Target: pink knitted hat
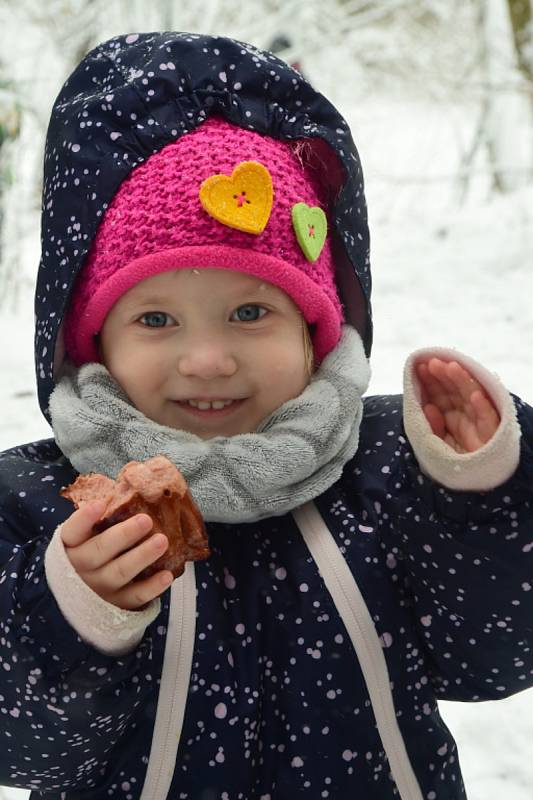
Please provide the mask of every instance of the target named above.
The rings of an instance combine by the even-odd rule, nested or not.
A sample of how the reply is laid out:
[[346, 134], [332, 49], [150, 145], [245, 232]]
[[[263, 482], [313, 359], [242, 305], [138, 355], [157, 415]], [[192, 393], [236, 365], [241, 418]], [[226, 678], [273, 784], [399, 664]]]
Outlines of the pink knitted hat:
[[[183, 268], [218, 268], [247, 273], [278, 286], [292, 298], [308, 323], [316, 326], [313, 338], [315, 356], [318, 362], [338, 343], [343, 315], [335, 284], [330, 233], [313, 261], [304, 253], [292, 221], [293, 206], [304, 202], [316, 214], [326, 201], [316, 174], [297, 157], [295, 143], [283, 142], [231, 124], [219, 118], [210, 118], [196, 129], [166, 146], [132, 171], [121, 185], [105, 213], [77, 282], [65, 322], [65, 341], [67, 352], [76, 365], [99, 360], [95, 339], [112, 307], [122, 295], [140, 281], [161, 272]], [[259, 162], [260, 181], [269, 173], [272, 184], [272, 207], [261, 233], [236, 229], [213, 215], [212, 211], [200, 198], [200, 189], [206, 179], [222, 175], [230, 177], [242, 162]], [[233, 199], [237, 207], [249, 201], [235, 179]], [[314, 235], [316, 216], [306, 228]]]

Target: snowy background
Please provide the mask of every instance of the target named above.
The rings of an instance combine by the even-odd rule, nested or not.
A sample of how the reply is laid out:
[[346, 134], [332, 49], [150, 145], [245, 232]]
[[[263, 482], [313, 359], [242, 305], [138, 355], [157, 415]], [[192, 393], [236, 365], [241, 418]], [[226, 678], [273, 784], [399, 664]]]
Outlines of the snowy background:
[[[206, 1], [200, 21], [194, 4], [154, 2], [148, 7], [136, 1], [107, 0], [105, 16], [101, 0], [51, 0], [46, 11], [30, 1], [0, 6], [0, 24], [4, 32], [25, 26], [24, 42], [9, 34], [0, 55], [0, 123], [6, 132], [0, 154], [2, 228], [0, 274], [0, 449], [51, 434], [35, 400], [33, 366], [33, 284], [39, 253], [39, 186], [43, 138], [50, 107], [63, 79], [86, 49], [107, 36], [133, 30], [168, 28], [228, 34], [266, 47], [280, 31], [289, 37], [281, 56], [299, 63], [309, 79], [335, 102], [349, 120], [365, 171], [372, 240], [375, 334], [371, 393], [400, 392], [404, 359], [414, 348], [434, 344], [454, 347], [478, 359], [500, 376], [508, 388], [533, 404], [533, 312], [533, 200], [531, 82], [526, 59], [533, 61], [532, 39], [516, 50], [505, 2], [439, 0], [331, 1], [325, 13], [323, 3], [255, 0], [230, 15], [225, 5]], [[533, 694], [532, 690], [496, 703], [469, 704], [441, 703], [442, 715], [457, 739], [469, 800], [530, 800], [533, 796]], [[1, 800], [21, 800], [27, 793], [0, 788]]]

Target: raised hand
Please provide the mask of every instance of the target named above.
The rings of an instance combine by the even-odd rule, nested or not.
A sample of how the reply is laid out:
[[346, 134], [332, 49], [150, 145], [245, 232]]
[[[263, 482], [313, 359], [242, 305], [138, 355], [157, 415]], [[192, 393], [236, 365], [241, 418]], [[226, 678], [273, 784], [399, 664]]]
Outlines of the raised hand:
[[500, 417], [494, 405], [482, 386], [458, 361], [445, 361], [437, 357], [416, 362], [416, 372], [420, 382], [422, 394], [422, 408], [434, 434], [441, 438], [458, 453], [472, 452], [483, 446], [494, 434], [500, 422]]
[[68, 557], [76, 571], [87, 585], [103, 599], [123, 609], [134, 610], [141, 608], [168, 588], [173, 579], [172, 572], [166, 570], [160, 571], [146, 579], [134, 580], [137, 575], [165, 552], [168, 546], [168, 538], [160, 533], [146, 538], [152, 526], [152, 519], [146, 514], [139, 514], [113, 526], [95, 536], [91, 530], [105, 508], [99, 503], [90, 503], [79, 508], [61, 526], [61, 535]]

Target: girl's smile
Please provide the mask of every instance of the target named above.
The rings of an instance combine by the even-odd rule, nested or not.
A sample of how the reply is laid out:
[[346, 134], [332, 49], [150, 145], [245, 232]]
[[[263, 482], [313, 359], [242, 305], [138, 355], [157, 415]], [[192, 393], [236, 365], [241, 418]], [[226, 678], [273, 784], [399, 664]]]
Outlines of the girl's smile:
[[259, 423], [287, 401], [299, 395], [309, 382], [304, 343], [304, 321], [298, 308], [285, 292], [250, 275], [221, 269], [183, 269], [157, 274], [139, 283], [122, 296], [109, 313], [101, 330], [100, 345], [102, 361], [138, 409], [160, 424], [188, 431], [206, 439], [218, 436], [229, 436], [255, 431]]
[[194, 400], [186, 400], [176, 401], [183, 410], [201, 419], [211, 419], [216, 420], [234, 413], [241, 408], [246, 399], [231, 399], [221, 400], [198, 399]]

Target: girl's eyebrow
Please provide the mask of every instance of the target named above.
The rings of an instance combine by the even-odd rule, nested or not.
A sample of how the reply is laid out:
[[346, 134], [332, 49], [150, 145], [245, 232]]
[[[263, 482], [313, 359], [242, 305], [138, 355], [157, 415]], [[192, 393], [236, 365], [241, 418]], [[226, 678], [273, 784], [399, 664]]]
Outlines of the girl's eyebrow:
[[236, 294], [243, 295], [252, 295], [261, 292], [273, 293], [277, 288], [273, 285], [267, 282], [263, 282], [258, 285], [245, 287], [245, 286], [239, 288], [236, 292]]
[[152, 295], [145, 298], [131, 298], [131, 304], [135, 306], [156, 306], [168, 303], [170, 297], [162, 295]]
[[[239, 302], [242, 297], [250, 296], [258, 293], [258, 292], [270, 294], [277, 288], [267, 282], [263, 282], [255, 286], [240, 286], [235, 288], [232, 294], [236, 302]], [[135, 296], [131, 298], [130, 304], [136, 307], [143, 307], [148, 306], [155, 307], [161, 305], [168, 304], [173, 298], [167, 294], [151, 294], [145, 297], [136, 298]]]

